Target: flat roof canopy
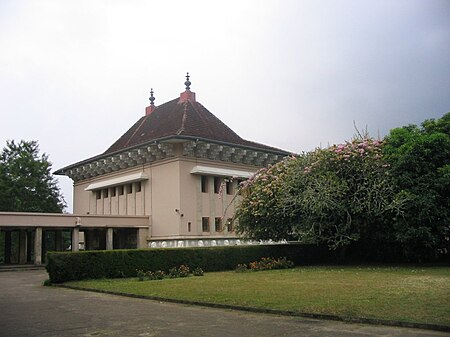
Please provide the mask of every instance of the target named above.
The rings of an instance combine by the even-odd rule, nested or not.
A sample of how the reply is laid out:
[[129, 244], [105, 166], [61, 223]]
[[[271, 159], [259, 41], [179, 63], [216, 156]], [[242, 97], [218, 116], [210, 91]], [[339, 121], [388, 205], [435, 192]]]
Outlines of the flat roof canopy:
[[253, 176], [254, 172], [237, 170], [228, 169], [212, 167], [204, 166], [196, 166], [191, 170], [190, 174], [209, 175], [225, 177], [230, 177], [245, 178], [247, 179]]
[[122, 184], [136, 182], [149, 179], [148, 178], [148, 177], [145, 173], [141, 172], [140, 173], [132, 174], [115, 178], [107, 180], [102, 181], [97, 183], [90, 184], [85, 190], [86, 191], [96, 190], [104, 188], [109, 187], [120, 185]]

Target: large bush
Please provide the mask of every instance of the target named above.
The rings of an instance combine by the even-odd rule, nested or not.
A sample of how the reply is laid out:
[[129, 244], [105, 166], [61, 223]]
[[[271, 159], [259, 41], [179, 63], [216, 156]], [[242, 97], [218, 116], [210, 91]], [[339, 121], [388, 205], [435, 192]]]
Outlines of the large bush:
[[244, 185], [241, 190], [242, 201], [237, 212], [239, 220], [238, 231], [243, 235], [256, 239], [267, 238], [271, 236], [297, 238], [303, 242], [313, 242], [325, 244], [332, 250], [342, 249], [357, 241], [383, 242], [388, 239], [392, 218], [400, 213], [404, 197], [396, 194], [395, 187], [389, 173], [389, 168], [383, 159], [381, 150], [382, 142], [362, 137], [349, 142], [325, 149], [318, 149], [295, 158], [290, 158], [265, 170], [261, 170]]

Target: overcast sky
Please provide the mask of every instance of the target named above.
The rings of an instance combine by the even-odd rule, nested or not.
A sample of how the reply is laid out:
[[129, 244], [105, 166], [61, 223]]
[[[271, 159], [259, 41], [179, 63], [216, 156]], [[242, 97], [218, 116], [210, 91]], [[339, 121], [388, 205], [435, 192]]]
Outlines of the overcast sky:
[[[48, 154], [55, 170], [103, 152], [144, 114], [151, 88], [155, 90], [156, 106], [177, 97], [184, 90], [185, 72], [190, 71], [193, 90], [200, 103], [244, 138], [298, 153], [349, 139], [354, 135], [354, 121], [360, 129], [367, 127], [373, 136], [383, 136], [392, 128], [412, 123], [417, 124], [428, 118], [438, 118], [450, 110], [450, 0], [331, 1], [269, 0], [206, 1], [48, 0], [31, 1], [0, 0], [0, 146], [4, 146], [7, 140], [38, 140], [42, 152]], [[58, 177], [70, 213], [72, 209], [72, 181], [66, 177]]]

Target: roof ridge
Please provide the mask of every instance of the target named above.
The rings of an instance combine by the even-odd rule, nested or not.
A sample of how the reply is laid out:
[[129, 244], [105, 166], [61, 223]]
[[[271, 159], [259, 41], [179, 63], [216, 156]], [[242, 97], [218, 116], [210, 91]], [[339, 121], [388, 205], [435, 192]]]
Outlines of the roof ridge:
[[185, 101], [184, 104], [184, 106], [182, 118], [181, 125], [179, 129], [176, 134], [179, 135], [185, 131], [185, 125], [187, 117], [187, 105], [188, 101]]
[[[131, 140], [136, 134], [140, 129], [145, 121], [148, 117], [150, 115], [148, 115], [144, 116], [144, 117], [139, 125], [133, 133], [128, 139], [126, 142], [124, 147], [127, 147], [129, 144]], [[157, 108], [156, 106], [155, 111]]]

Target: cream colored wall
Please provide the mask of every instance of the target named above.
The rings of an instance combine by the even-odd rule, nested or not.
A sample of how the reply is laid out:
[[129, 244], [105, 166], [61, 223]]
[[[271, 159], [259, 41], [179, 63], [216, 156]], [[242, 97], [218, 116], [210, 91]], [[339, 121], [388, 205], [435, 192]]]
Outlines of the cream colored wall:
[[[201, 176], [189, 173], [196, 165], [200, 165], [234, 170], [257, 171], [256, 167], [206, 160], [190, 160], [185, 158], [181, 158], [180, 163], [180, 203], [184, 216], [181, 222], [180, 234], [190, 236], [225, 236], [234, 235], [234, 233], [228, 233], [224, 228], [226, 224], [226, 220], [233, 217], [237, 200], [233, 197], [237, 190], [237, 180], [233, 181], [233, 195], [227, 195], [225, 189], [222, 195], [214, 193], [214, 176], [207, 176], [208, 182], [208, 193], [201, 193]], [[209, 217], [210, 232], [202, 232], [202, 217]], [[215, 220], [216, 216], [222, 218], [222, 231], [215, 232]], [[188, 232], [188, 222], [191, 222], [191, 232]]]
[[[256, 167], [206, 160], [198, 160], [179, 157], [153, 164], [112, 174], [108, 174], [76, 184], [74, 188], [74, 214], [125, 215], [151, 215], [151, 236], [155, 238], [177, 236], [211, 236], [216, 237], [233, 235], [225, 230], [215, 232], [215, 217], [222, 217], [222, 227], [226, 226], [226, 219], [232, 217], [235, 209], [232, 195], [227, 195], [225, 189], [222, 195], [214, 193], [214, 176], [208, 176], [209, 193], [201, 193], [201, 176], [189, 173], [195, 166], [199, 165], [236, 170], [257, 171]], [[102, 198], [97, 200], [95, 192], [83, 190], [90, 184], [135, 173], [143, 172], [150, 178], [141, 182], [141, 192], [136, 192], [134, 184], [132, 193], [128, 194], [125, 185], [123, 195], [119, 195], [118, 188], [113, 198], [110, 189], [108, 198]], [[210, 217], [210, 232], [202, 232], [202, 217]], [[233, 188], [235, 193], [237, 189], [237, 182], [233, 181]], [[187, 230], [189, 221], [191, 225], [191, 232]]]
[[[143, 168], [139, 167], [131, 170], [127, 170], [112, 174], [107, 174], [75, 184], [74, 187], [74, 214], [81, 214], [114, 215], [145, 215], [145, 197], [143, 192], [135, 192], [134, 183], [133, 184], [133, 192], [129, 195], [124, 187], [124, 195], [119, 195], [118, 190], [116, 190], [116, 196], [112, 198], [111, 187], [109, 187], [109, 194], [107, 198], [96, 199], [96, 191], [84, 191], [91, 184], [136, 173], [142, 172]], [[141, 181], [143, 191], [147, 181]]]
[[[173, 235], [179, 235], [180, 224], [182, 220], [180, 208], [180, 185], [179, 164], [179, 160], [163, 161], [158, 165], [153, 165], [150, 169], [150, 182], [152, 186], [151, 199], [152, 231], [151, 235], [157, 237], [161, 237]], [[175, 211], [177, 208], [178, 212]]]
[[74, 184], [73, 209], [74, 214], [88, 214], [91, 208], [90, 204], [94, 205], [95, 200], [95, 196], [93, 196], [89, 193], [84, 190], [89, 184], [89, 182], [82, 182], [84, 183]]

